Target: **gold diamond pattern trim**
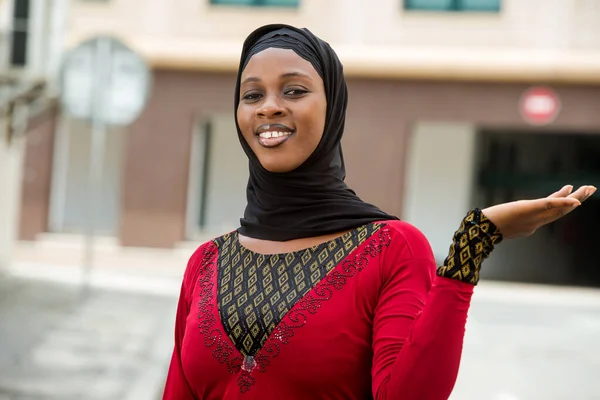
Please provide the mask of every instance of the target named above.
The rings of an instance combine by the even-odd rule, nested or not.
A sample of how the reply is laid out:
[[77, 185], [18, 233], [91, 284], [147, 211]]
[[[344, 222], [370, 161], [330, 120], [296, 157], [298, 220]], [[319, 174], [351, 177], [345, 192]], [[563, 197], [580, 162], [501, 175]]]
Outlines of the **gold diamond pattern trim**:
[[454, 241], [450, 247], [448, 255], [443, 265], [437, 269], [437, 275], [463, 281], [475, 285], [478, 283], [479, 279], [481, 264], [488, 257], [494, 246], [503, 240], [502, 234], [498, 229], [480, 210], [477, 209], [469, 212], [454, 235]]
[[264, 344], [272, 331], [295, 304], [299, 301], [342, 261], [381, 228], [381, 224], [372, 223], [358, 228], [337, 238], [311, 248], [285, 254], [265, 255], [252, 252], [240, 246], [236, 232], [225, 235], [214, 241], [219, 249], [218, 272], [218, 302], [221, 321], [229, 338], [243, 356], [254, 356]]

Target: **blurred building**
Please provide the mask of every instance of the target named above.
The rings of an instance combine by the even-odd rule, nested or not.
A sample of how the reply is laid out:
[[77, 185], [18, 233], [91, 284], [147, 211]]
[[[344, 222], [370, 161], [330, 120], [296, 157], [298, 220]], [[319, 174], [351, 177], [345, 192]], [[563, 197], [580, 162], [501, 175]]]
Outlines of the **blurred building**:
[[[64, 11], [61, 7], [67, 3], [63, 0], [34, 1], [26, 0], [0, 0], [0, 258], [0, 270], [10, 261], [14, 241], [18, 236], [20, 217], [20, 209], [29, 207], [26, 198], [21, 196], [22, 180], [32, 179], [32, 175], [23, 175], [23, 165], [27, 145], [29, 157], [35, 156], [38, 146], [43, 152], [51, 142], [56, 112], [56, 89], [53, 84], [58, 71], [63, 43]], [[41, 184], [32, 186], [34, 190], [44, 190], [44, 181], [40, 180]], [[45, 145], [37, 146], [37, 143], [45, 141]]]
[[[600, 184], [600, 3], [595, 0], [193, 0], [143, 2], [139, 0], [69, 0], [65, 47], [71, 47], [92, 36], [105, 33], [118, 37], [146, 58], [155, 72], [150, 101], [142, 116], [128, 128], [111, 129], [107, 137], [102, 192], [95, 218], [99, 232], [123, 246], [169, 247], [235, 228], [244, 209], [247, 162], [239, 146], [233, 119], [233, 88], [242, 43], [247, 34], [262, 24], [278, 22], [307, 27], [333, 45], [344, 63], [351, 95], [344, 148], [348, 169], [348, 182], [362, 197], [418, 226], [429, 236], [436, 255], [442, 260], [458, 223], [469, 208], [515, 199], [544, 196], [566, 183]], [[60, 114], [56, 128], [27, 145], [20, 232], [21, 240], [50, 240], [52, 235], [79, 234], [88, 218], [85, 198], [90, 146], [90, 127]], [[486, 270], [489, 277], [555, 282], [585, 283], [594, 278], [581, 266], [598, 238], [593, 221], [600, 206], [594, 198], [584, 210], [527, 240], [512, 242], [498, 250]]]

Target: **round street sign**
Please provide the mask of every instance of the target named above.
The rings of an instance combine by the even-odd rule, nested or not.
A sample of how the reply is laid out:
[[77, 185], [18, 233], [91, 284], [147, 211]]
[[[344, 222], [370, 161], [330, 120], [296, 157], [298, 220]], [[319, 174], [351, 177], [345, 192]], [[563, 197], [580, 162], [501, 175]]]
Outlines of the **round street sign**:
[[127, 125], [133, 122], [143, 110], [148, 98], [151, 84], [151, 72], [143, 59], [119, 40], [109, 37], [96, 37], [82, 43], [66, 55], [62, 68], [61, 75], [62, 94], [61, 99], [63, 106], [69, 114], [75, 118], [90, 121], [94, 120], [107, 125]]
[[533, 87], [524, 92], [520, 100], [519, 106], [519, 110], [523, 118], [529, 123], [533, 125], [545, 125], [554, 121], [560, 112], [561, 104], [558, 95], [551, 89], [547, 87]]

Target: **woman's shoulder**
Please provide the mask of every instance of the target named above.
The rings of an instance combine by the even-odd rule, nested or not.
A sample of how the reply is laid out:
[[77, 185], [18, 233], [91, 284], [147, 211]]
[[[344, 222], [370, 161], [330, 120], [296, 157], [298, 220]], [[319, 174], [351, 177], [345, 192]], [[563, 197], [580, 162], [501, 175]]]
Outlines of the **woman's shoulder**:
[[381, 223], [390, 235], [390, 246], [399, 251], [403, 252], [407, 256], [414, 258], [425, 259], [433, 259], [433, 252], [429, 241], [423, 232], [415, 226], [408, 222], [400, 220], [388, 220]]
[[229, 241], [234, 233], [235, 232], [230, 232], [223, 235], [207, 240], [199, 245], [192, 253], [189, 258], [184, 276], [184, 280], [194, 279], [202, 269], [207, 267], [212, 263], [216, 261], [219, 248]]

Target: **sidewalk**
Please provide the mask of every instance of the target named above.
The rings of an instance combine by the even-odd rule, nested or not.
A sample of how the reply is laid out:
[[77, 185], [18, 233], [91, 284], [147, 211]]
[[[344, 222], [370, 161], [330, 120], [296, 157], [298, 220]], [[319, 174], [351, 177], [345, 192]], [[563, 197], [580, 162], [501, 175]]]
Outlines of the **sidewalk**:
[[172, 296], [132, 293], [93, 288], [85, 295], [77, 286], [44, 281], [3, 276], [0, 280], [0, 400], [142, 400], [156, 399], [161, 389], [172, 348], [173, 320], [177, 297]]
[[[123, 248], [108, 238], [96, 238], [93, 260], [90, 270], [87, 283], [94, 287], [131, 292], [159, 294], [170, 296], [178, 295], [183, 274], [189, 257], [200, 243], [186, 243], [175, 249], [129, 248]], [[66, 239], [57, 235], [53, 235], [51, 240], [41, 240], [37, 242], [18, 242], [15, 248], [12, 264], [7, 271], [14, 276], [79, 285], [86, 279], [84, 260], [83, 238], [65, 235]]]
[[0, 400], [154, 400], [160, 396], [172, 349], [175, 311], [183, 272], [194, 245], [174, 250], [154, 249], [124, 249], [98, 240], [93, 266], [87, 279], [82, 267], [83, 251], [81, 241], [18, 243], [15, 250], [13, 262], [7, 271], [0, 271]]
[[[174, 250], [138, 249], [121, 249], [111, 246], [99, 250], [88, 282], [90, 290], [86, 295], [81, 289], [82, 278], [81, 257], [73, 248], [41, 248], [35, 244], [21, 243], [16, 254], [15, 261], [6, 276], [0, 274], [0, 400], [156, 400], [160, 395], [172, 349], [175, 309], [183, 272], [193, 246]], [[568, 398], [587, 400], [600, 399], [600, 347], [597, 340], [600, 335], [600, 290], [482, 281], [476, 290], [468, 320], [461, 370], [452, 400], [564, 400]]]

